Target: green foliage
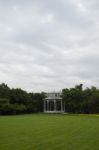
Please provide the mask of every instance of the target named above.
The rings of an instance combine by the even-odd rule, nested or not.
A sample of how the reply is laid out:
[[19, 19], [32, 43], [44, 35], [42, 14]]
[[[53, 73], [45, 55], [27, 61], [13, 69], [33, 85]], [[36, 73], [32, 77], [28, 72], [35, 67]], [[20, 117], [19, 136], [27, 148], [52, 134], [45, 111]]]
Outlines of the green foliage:
[[6, 84], [2, 83], [1, 85], [0, 83], [0, 98], [9, 98], [10, 94], [10, 90], [8, 86]]
[[98, 89], [95, 87], [87, 88], [83, 90], [82, 88], [82, 84], [78, 85], [73, 88], [69, 89], [63, 89], [62, 93], [62, 97], [65, 102], [66, 106], [66, 110], [67, 112], [76, 113], [99, 113], [99, 89]]
[[25, 91], [21, 89], [10, 89], [6, 84], [2, 83], [0, 86], [0, 114], [3, 115], [20, 114], [25, 113], [42, 112], [43, 110], [43, 100], [45, 96], [45, 94], [43, 93], [28, 93]]

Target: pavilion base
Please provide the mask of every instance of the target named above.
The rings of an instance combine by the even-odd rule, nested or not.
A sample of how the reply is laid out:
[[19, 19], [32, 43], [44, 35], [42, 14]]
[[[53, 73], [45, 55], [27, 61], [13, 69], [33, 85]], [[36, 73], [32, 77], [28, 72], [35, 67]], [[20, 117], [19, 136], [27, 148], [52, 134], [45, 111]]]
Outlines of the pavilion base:
[[64, 113], [66, 111], [44, 111], [44, 113], [55, 113], [53, 114], [58, 113]]

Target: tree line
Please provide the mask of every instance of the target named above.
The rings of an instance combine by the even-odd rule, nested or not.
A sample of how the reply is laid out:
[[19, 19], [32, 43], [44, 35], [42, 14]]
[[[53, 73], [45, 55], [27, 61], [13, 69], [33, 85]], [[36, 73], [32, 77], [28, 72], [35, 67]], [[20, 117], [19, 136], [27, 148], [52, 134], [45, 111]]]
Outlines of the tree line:
[[73, 88], [67, 89], [67, 88], [62, 90], [62, 97], [65, 102], [65, 108], [67, 112], [72, 113], [81, 113], [90, 114], [99, 113], [99, 89], [97, 89], [97, 88], [93, 86], [90, 88], [83, 89], [83, 85], [81, 84], [79, 85], [77, 85]]
[[[29, 93], [19, 88], [13, 89], [15, 88], [9, 88], [7, 84], [3, 83], [1, 84], [0, 85], [0, 115], [12, 115], [19, 114], [32, 113], [43, 112], [43, 100], [46, 96], [47, 95], [43, 92], [39, 93]], [[77, 85], [73, 88], [68, 89], [68, 88], [62, 90], [62, 92], [61, 96], [63, 100], [65, 103], [65, 108], [66, 112], [73, 113], [87, 113], [85, 114], [99, 113], [99, 89], [98, 89], [95, 87], [94, 87], [83, 89], [83, 85], [81, 84], [79, 85]]]
[[42, 112], [43, 110], [43, 99], [45, 98], [45, 94], [44, 92], [40, 93], [28, 93], [25, 91], [19, 88], [13, 89], [15, 88], [11, 89], [5, 84], [4, 83], [0, 84], [0, 115], [4, 115], [19, 114], [31, 113]]

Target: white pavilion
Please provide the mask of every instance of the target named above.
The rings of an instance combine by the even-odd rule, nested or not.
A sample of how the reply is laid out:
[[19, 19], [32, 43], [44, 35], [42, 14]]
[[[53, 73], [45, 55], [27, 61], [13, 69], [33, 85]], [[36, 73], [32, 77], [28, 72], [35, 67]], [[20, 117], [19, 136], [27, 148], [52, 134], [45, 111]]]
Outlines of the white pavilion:
[[58, 93], [54, 92], [52, 93], [48, 93], [46, 94], [46, 98], [44, 100], [44, 112], [47, 113], [64, 113], [65, 111], [65, 104], [62, 99], [61, 97], [61, 93]]

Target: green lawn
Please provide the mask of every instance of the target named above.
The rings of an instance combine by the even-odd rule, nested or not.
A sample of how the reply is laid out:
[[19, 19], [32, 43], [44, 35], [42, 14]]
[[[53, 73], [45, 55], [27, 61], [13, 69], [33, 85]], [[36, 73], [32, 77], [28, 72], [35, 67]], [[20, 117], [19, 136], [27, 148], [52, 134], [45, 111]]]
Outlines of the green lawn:
[[0, 150], [99, 150], [99, 117], [97, 116], [91, 116], [85, 115], [87, 116], [73, 115], [63, 115], [37, 114], [33, 114], [35, 115], [30, 115], [10, 116], [1, 116], [0, 119]]

